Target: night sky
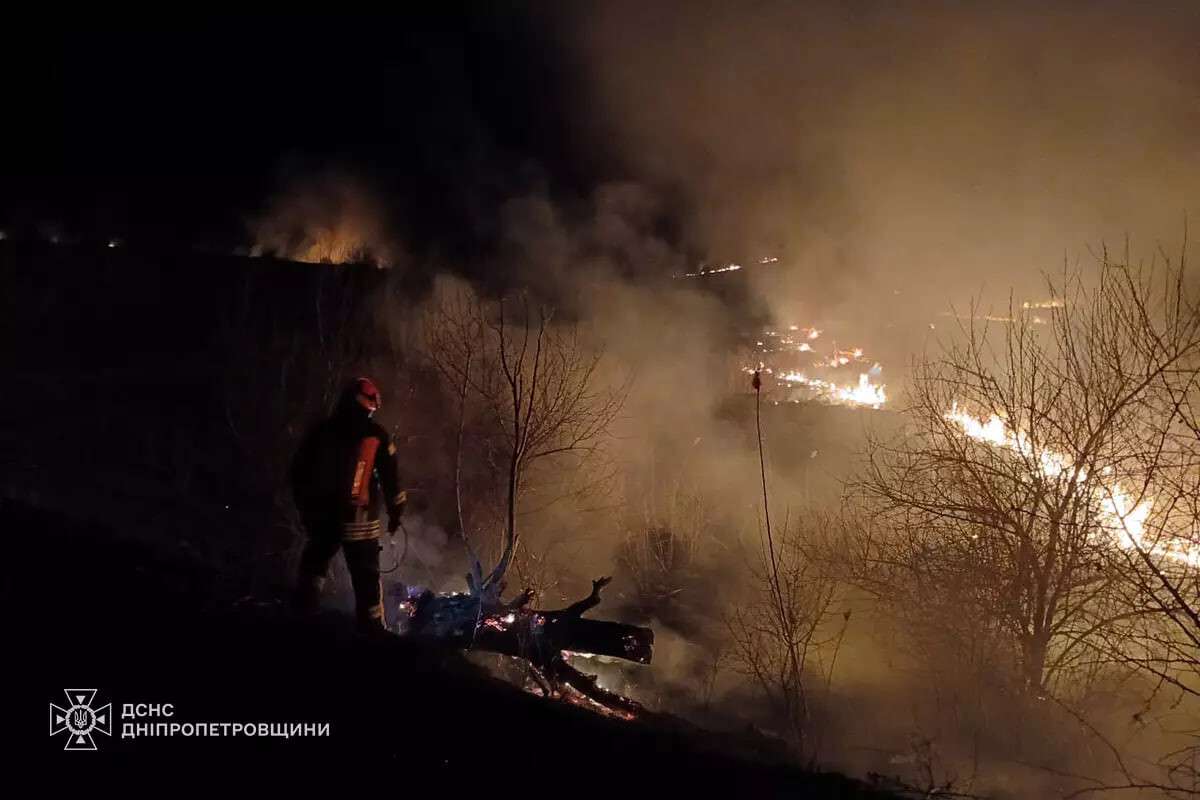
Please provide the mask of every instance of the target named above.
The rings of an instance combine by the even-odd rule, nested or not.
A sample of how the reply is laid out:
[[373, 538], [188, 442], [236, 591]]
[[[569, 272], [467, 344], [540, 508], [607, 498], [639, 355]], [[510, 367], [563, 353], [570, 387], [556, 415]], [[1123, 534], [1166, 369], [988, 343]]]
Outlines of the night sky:
[[331, 167], [355, 174], [385, 199], [413, 247], [471, 232], [486, 240], [488, 209], [524, 186], [571, 195], [605, 177], [604, 153], [581, 153], [569, 110], [573, 66], [545, 12], [506, 6], [503, 13], [480, 7], [370, 19], [261, 19], [251, 22], [204, 22], [171, 28], [110, 23], [86, 30], [43, 31], [19, 37], [3, 58], [9, 82], [9, 146], [3, 150], [0, 221], [18, 230], [56, 224], [73, 234], [229, 247], [245, 238], [245, 220], [292, 176]]

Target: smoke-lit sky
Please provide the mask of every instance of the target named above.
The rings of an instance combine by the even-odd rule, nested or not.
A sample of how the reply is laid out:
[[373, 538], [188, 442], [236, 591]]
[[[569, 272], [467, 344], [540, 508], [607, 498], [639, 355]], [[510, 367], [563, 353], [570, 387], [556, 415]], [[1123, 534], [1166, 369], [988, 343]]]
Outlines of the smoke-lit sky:
[[703, 258], [747, 260], [771, 253], [785, 256], [780, 267], [747, 276], [782, 314], [812, 314], [816, 300], [839, 309], [887, 303], [944, 305], [983, 288], [1027, 287], [1039, 272], [1101, 240], [1174, 245], [1200, 193], [1200, 6], [1193, 2], [968, 2], [698, 2], [477, 4], [390, 18], [228, 21], [155, 28], [144, 21], [37, 33], [8, 51], [10, 130], [16, 144], [4, 149], [0, 217], [7, 226], [55, 224], [83, 234], [235, 246], [248, 239], [247, 224], [290, 195], [343, 180], [365, 194], [396, 249], [470, 273], [520, 264], [521, 279], [597, 254], [625, 272], [668, 271]]
[[875, 304], [866, 292], [938, 293], [942, 304], [985, 286], [1008, 290], [1087, 246], [1131, 235], [1144, 249], [1180, 238], [1184, 216], [1200, 196], [1200, 3], [929, 3], [606, 4], [577, 35], [591, 88], [584, 103], [601, 127], [595, 140], [613, 142], [641, 181], [674, 187], [690, 206], [682, 221], [685, 239], [705, 250], [743, 255], [783, 249], [790, 258], [795, 295], [825, 294], [825, 301]]

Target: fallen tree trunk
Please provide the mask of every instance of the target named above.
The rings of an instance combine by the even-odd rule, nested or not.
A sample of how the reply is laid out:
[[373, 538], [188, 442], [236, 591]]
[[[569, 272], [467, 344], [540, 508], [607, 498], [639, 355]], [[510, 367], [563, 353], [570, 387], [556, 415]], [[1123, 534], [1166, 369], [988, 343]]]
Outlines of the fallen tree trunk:
[[488, 651], [525, 659], [536, 671], [540, 682], [545, 681], [551, 690], [565, 684], [605, 707], [633, 713], [638, 704], [598, 687], [593, 677], [584, 674], [567, 663], [565, 655], [572, 653], [606, 656], [646, 664], [652, 660], [654, 635], [651, 629], [617, 622], [586, 619], [581, 615], [600, 603], [600, 591], [611, 579], [603, 578], [594, 581], [591, 595], [560, 611], [528, 608], [531, 597], [527, 592], [511, 603], [486, 604], [478, 594], [435, 595], [427, 592], [412, 601], [401, 604], [401, 611], [409, 614], [407, 634], [463, 648]]

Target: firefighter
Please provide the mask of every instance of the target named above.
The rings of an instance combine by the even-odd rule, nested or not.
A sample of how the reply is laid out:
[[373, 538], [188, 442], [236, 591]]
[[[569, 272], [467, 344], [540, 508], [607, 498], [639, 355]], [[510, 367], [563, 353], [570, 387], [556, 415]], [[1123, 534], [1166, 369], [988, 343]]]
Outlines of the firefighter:
[[304, 438], [293, 461], [291, 479], [294, 496], [308, 537], [301, 557], [295, 603], [300, 612], [316, 612], [331, 560], [339, 550], [343, 550], [354, 590], [358, 623], [369, 630], [386, 628], [380, 580], [380, 507], [385, 505], [389, 516], [388, 532], [393, 534], [399, 525], [407, 494], [399, 487], [395, 445], [382, 426], [370, 419], [381, 405], [381, 394], [372, 380], [364, 377], [353, 380], [345, 389], [333, 414], [313, 427]]

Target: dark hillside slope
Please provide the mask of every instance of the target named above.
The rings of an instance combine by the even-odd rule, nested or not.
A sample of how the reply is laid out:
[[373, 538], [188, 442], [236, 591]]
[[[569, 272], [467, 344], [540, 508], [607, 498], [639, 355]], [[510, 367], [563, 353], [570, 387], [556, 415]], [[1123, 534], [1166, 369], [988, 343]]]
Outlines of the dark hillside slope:
[[213, 577], [185, 559], [168, 559], [102, 528], [7, 501], [0, 506], [0, 527], [9, 534], [28, 533], [9, 554], [4, 600], [10, 629], [16, 631], [20, 693], [6, 736], [49, 768], [69, 766], [81, 755], [62, 752], [62, 740], [48, 738], [44, 729], [47, 702], [60, 701], [63, 687], [98, 687], [117, 712], [124, 703], [172, 703], [175, 722], [329, 722], [331, 735], [321, 738], [123, 738], [98, 736], [100, 764], [155, 774], [206, 764], [257, 771], [316, 762], [373, 764], [366, 774], [395, 780], [494, 783], [488, 794], [517, 792], [524, 781], [616, 796], [638, 796], [663, 788], [709, 796], [722, 791], [745, 797], [867, 798], [888, 796], [839, 775], [808, 773], [755, 756], [753, 741], [705, 732], [666, 717], [622, 722], [562, 703], [539, 699], [482, 674], [455, 654], [433, 652], [388, 634], [373, 640], [350, 633], [349, 621], [333, 614], [312, 624], [301, 624], [271, 604], [222, 605], [215, 602]]

